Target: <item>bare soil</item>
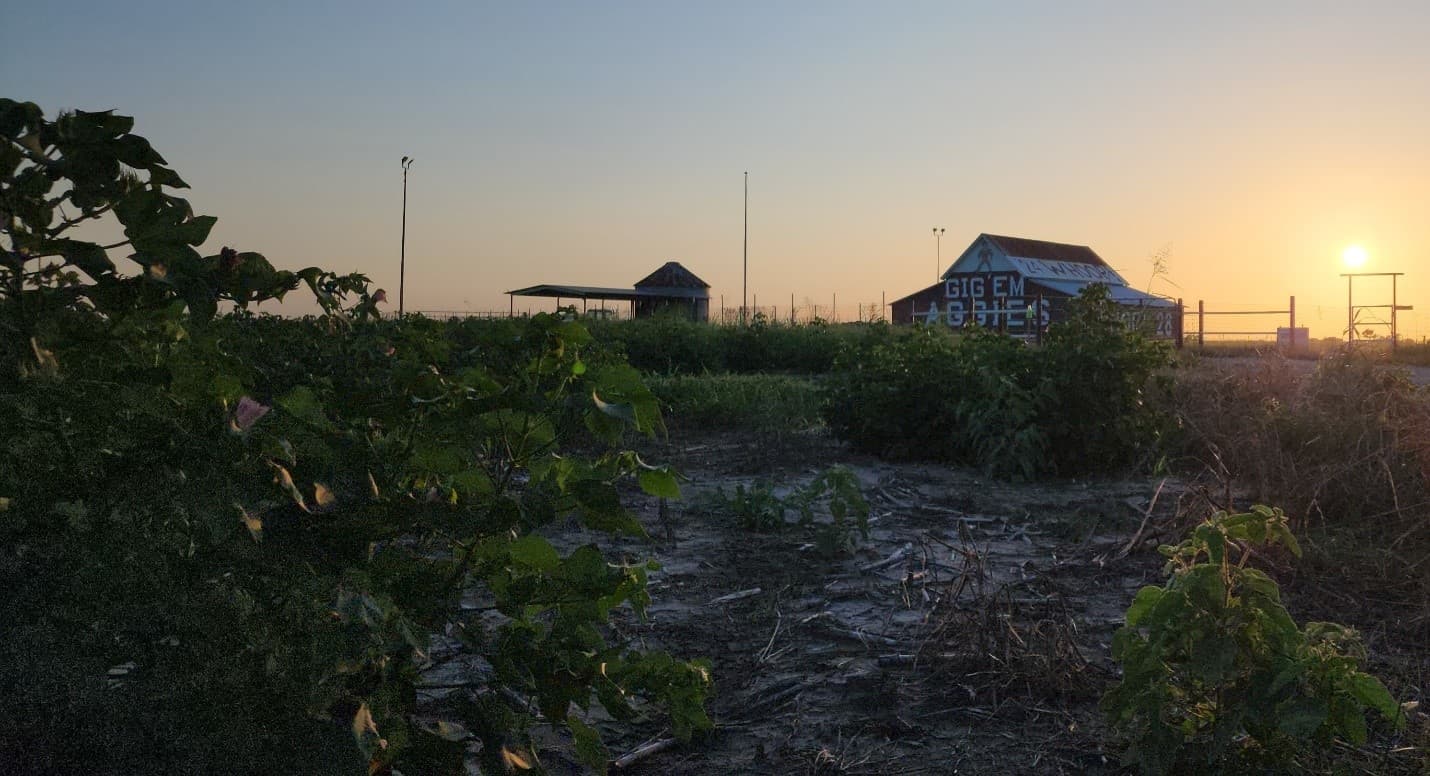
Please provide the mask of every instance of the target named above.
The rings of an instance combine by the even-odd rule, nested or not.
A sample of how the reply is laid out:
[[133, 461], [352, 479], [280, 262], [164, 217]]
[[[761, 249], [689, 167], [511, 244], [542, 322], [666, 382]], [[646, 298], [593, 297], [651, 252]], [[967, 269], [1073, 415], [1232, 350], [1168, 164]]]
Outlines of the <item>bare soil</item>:
[[[1116, 771], [1116, 757], [1105, 750], [1096, 700], [1113, 676], [1107, 645], [1136, 589], [1160, 580], [1161, 559], [1146, 551], [1118, 557], [1149, 510], [1158, 524], [1175, 514], [1182, 491], [1170, 481], [1152, 505], [1160, 480], [1010, 485], [937, 465], [889, 463], [851, 453], [817, 432], [754, 444], [742, 437], [715, 438], [665, 451], [688, 477], [683, 504], [670, 504], [662, 520], [658, 502], [633, 493], [633, 501], [654, 541], [614, 548], [633, 557], [654, 557], [663, 568], [651, 576], [652, 607], [646, 622], [624, 617], [617, 626], [651, 648], [712, 660], [715, 689], [709, 707], [718, 727], [713, 734], [640, 761], [625, 772], [646, 774], [1089, 773]], [[795, 487], [834, 463], [853, 468], [874, 511], [870, 535], [853, 556], [823, 557], [800, 528], [758, 533], [740, 528], [732, 517], [699, 510], [704, 494], [762, 480]], [[614, 753], [626, 752], [665, 732], [651, 727], [637, 734], [613, 725], [603, 730]], [[573, 544], [598, 537], [567, 535]]]
[[[1153, 549], [1211, 511], [1205, 493], [1176, 479], [1009, 484], [945, 466], [887, 462], [854, 453], [819, 431], [792, 435], [695, 437], [646, 451], [651, 459], [672, 462], [687, 476], [683, 500], [665, 506], [633, 489], [628, 498], [651, 537], [618, 541], [571, 526], [550, 538], [564, 549], [595, 541], [614, 555], [661, 563], [649, 580], [653, 604], [643, 622], [626, 611], [613, 624], [620, 634], [684, 658], [708, 658], [715, 683], [708, 707], [717, 729], [688, 743], [675, 743], [614, 773], [649, 774], [1077, 774], [1122, 772], [1096, 703], [1116, 677], [1108, 645], [1127, 605], [1139, 587], [1162, 582], [1162, 560]], [[732, 516], [702, 509], [712, 494], [761, 481], [794, 488], [835, 463], [853, 469], [873, 510], [870, 535], [851, 556], [824, 557], [800, 527], [759, 533], [740, 527]], [[617, 757], [669, 736], [657, 713], [638, 725], [616, 724], [594, 709], [590, 716]], [[582, 773], [553, 737], [542, 761], [554, 773]], [[1424, 659], [1423, 645], [1396, 648], [1400, 665]]]

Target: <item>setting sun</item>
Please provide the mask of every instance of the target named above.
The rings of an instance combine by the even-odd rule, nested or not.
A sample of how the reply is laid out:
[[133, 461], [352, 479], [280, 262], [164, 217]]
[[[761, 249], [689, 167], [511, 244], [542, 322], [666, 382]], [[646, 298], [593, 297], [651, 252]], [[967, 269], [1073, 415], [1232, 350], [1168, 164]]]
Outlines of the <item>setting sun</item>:
[[1367, 254], [1364, 248], [1359, 245], [1351, 245], [1345, 249], [1342, 256], [1344, 264], [1351, 269], [1356, 269], [1361, 267], [1367, 262]]

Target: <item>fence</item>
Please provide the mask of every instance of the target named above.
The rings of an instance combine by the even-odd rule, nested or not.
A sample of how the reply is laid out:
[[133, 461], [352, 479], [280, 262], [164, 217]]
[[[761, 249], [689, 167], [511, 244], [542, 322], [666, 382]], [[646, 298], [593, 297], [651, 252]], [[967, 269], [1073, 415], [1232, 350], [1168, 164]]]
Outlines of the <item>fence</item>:
[[[435, 320], [462, 319], [466, 318], [485, 319], [495, 319], [513, 317], [511, 311], [456, 311], [434, 310], [413, 310], [405, 315], [418, 315]], [[391, 320], [400, 318], [398, 311], [393, 310], [382, 313], [382, 318]], [[515, 315], [525, 315], [518, 311]]]
[[710, 321], [724, 325], [733, 325], [745, 320], [753, 320], [756, 315], [762, 315], [767, 322], [794, 325], [821, 323], [838, 323], [848, 321], [870, 323], [887, 321], [886, 306], [883, 302], [857, 302], [854, 306], [854, 318], [848, 318], [850, 305], [839, 306], [836, 295], [831, 295], [831, 305], [816, 304], [806, 296], [802, 303], [796, 303], [796, 297], [792, 293], [789, 306], [773, 305], [759, 306], [757, 296], [752, 297], [752, 304], [744, 309], [746, 315], [742, 317], [740, 306], [727, 307], [723, 294], [718, 299], [718, 305], [713, 303]]
[[[887, 307], [884, 302], [857, 302], [852, 305], [838, 303], [837, 295], [832, 295], [830, 305], [816, 304], [808, 296], [798, 303], [794, 294], [789, 297], [790, 305], [759, 305], [757, 296], [752, 297], [752, 304], [744, 309], [744, 316], [740, 305], [726, 306], [726, 296], [711, 299], [709, 322], [735, 326], [743, 320], [754, 320], [757, 315], [762, 315], [767, 322], [790, 325], [850, 322], [874, 323], [888, 321]], [[436, 319], [471, 318], [485, 319], [527, 316], [551, 306], [541, 305], [524, 309], [514, 306], [507, 311], [412, 310], [408, 314]], [[603, 307], [594, 306], [594, 301], [592, 306], [577, 305], [582, 315], [607, 319], [628, 319], [632, 317], [631, 305], [625, 302], [609, 303]], [[383, 313], [384, 318], [392, 319], [398, 317], [396, 310]], [[563, 307], [575, 304], [576, 300], [558, 300]]]
[[[1206, 309], [1204, 300], [1198, 300], [1196, 311], [1184, 310], [1183, 315], [1196, 315], [1195, 339], [1198, 347], [1204, 347], [1207, 335], [1228, 337], [1232, 336], [1253, 337], [1269, 336], [1279, 340], [1280, 326], [1269, 330], [1222, 330], [1207, 332], [1206, 327], [1206, 317], [1227, 316], [1259, 316], [1263, 319], [1269, 316], [1284, 316], [1287, 321], [1286, 329], [1289, 333], [1288, 346], [1293, 347], [1309, 345], [1309, 342], [1299, 342], [1296, 324], [1296, 296], [1289, 296], [1288, 309], [1232, 310], [1223, 310], [1215, 311]], [[1189, 331], [1186, 335], [1189, 339], [1192, 335]], [[1235, 320], [1244, 320], [1239, 317]]]

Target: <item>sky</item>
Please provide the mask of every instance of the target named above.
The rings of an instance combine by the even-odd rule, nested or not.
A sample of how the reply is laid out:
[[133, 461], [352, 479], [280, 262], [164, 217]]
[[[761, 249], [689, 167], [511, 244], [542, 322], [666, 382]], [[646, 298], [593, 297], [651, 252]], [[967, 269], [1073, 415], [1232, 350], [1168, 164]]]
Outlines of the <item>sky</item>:
[[[277, 3], [67, 2], [27, 15], [0, 46], [0, 94], [54, 111], [115, 109], [127, 115], [190, 185], [195, 211], [219, 217], [205, 252], [227, 245], [263, 253], [279, 267], [362, 271], [397, 298], [403, 190], [400, 157], [415, 158], [407, 180], [406, 305], [409, 310], [507, 310], [509, 289], [542, 283], [628, 286], [668, 260], [680, 260], [733, 308], [742, 294], [743, 173], [749, 171], [748, 290], [761, 306], [839, 302], [839, 316], [922, 289], [982, 232], [1090, 245], [1135, 286], [1220, 310], [1281, 309], [1296, 295], [1299, 321], [1317, 337], [1342, 334], [1346, 316], [1344, 249], [1363, 245], [1367, 272], [1399, 272], [1402, 335], [1430, 337], [1430, 46], [1430, 3], [941, 2]], [[1389, 304], [1388, 281], [1357, 280], [1357, 304]], [[1153, 278], [1151, 256], [1165, 254], [1167, 274]], [[522, 300], [519, 309], [550, 309], [550, 300]]]

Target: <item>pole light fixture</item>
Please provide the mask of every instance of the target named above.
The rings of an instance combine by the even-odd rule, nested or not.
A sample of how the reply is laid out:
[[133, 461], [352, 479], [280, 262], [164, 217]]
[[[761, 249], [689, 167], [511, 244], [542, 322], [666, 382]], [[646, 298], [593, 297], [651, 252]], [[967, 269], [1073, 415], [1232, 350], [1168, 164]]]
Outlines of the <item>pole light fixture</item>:
[[936, 282], [940, 279], [942, 274], [941, 267], [941, 236], [947, 229], [940, 227], [933, 227], [932, 232], [936, 239]]
[[407, 188], [407, 172], [415, 159], [404, 155], [401, 159], [401, 164], [403, 176], [402, 226], [401, 231], [400, 256], [399, 305], [399, 314], [400, 318], [405, 312], [405, 242], [406, 220]]

